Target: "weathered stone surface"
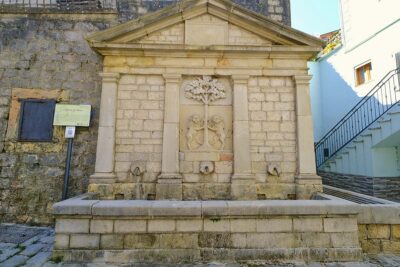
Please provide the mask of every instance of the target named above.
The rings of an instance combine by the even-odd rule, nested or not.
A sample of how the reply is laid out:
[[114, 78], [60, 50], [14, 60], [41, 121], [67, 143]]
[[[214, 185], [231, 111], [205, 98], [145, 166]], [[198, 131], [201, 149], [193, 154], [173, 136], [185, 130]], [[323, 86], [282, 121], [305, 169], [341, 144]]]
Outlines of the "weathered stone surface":
[[114, 223], [114, 232], [117, 233], [129, 233], [142, 232], [146, 232], [147, 227], [147, 223], [146, 220], [133, 220], [135, 221], [129, 220], [116, 220]]
[[[3, 16], [0, 20], [0, 74], [4, 71], [1, 96], [7, 98], [7, 102], [0, 101], [0, 161], [2, 166], [9, 168], [1, 171], [1, 184], [7, 186], [0, 194], [1, 205], [6, 211], [0, 220], [27, 223], [37, 223], [48, 224], [52, 223], [51, 210], [51, 205], [60, 200], [65, 162], [65, 142], [61, 127], [56, 127], [54, 133], [55, 143], [22, 143], [16, 142], [16, 136], [6, 136], [6, 128], [1, 126], [6, 125], [8, 117], [4, 117], [2, 112], [3, 106], [8, 115], [12, 88], [64, 89], [70, 93], [71, 99], [74, 103], [83, 103], [92, 104], [95, 111], [99, 103], [99, 86], [97, 73], [101, 68], [101, 59], [89, 49], [83, 38], [87, 33], [103, 29], [109, 24], [108, 20], [94, 20], [88, 19], [84, 22], [61, 20], [46, 18], [29, 18], [13, 17], [6, 19]], [[96, 113], [92, 122], [93, 129], [80, 132], [75, 139], [74, 152], [74, 158], [70, 179], [70, 195], [80, 194], [86, 191], [87, 177], [93, 172], [95, 141], [97, 118]], [[69, 38], [70, 31], [77, 38], [73, 40]], [[64, 30], [64, 25], [71, 25], [68, 31]], [[88, 27], [74, 28], [78, 24]], [[86, 47], [82, 50], [73, 49], [77, 47]], [[13, 181], [8, 186], [4, 181]], [[71, 63], [77, 66], [70, 69]], [[16, 111], [10, 110], [10, 116]], [[11, 60], [2, 60], [6, 58]]]
[[69, 248], [69, 235], [61, 234], [56, 234], [55, 239], [54, 247], [57, 249], [64, 249]]
[[[235, 3], [242, 5], [247, 8], [256, 12], [266, 15], [271, 18], [282, 22], [287, 25], [291, 25], [291, 19], [289, 10], [290, 8], [290, 2], [287, 0], [270, 0], [256, 1], [256, 2], [249, 0], [234, 0]], [[135, 18], [139, 15], [142, 15], [148, 12], [152, 12], [177, 2], [177, 0], [171, 0], [153, 1], [147, 0], [139, 2], [133, 2], [126, 0], [119, 0], [118, 2], [121, 7], [119, 17], [120, 15], [120, 20], [125, 21], [130, 19]]]
[[61, 219], [56, 221], [56, 232], [59, 233], [89, 233], [89, 219]]
[[324, 231], [327, 232], [353, 232], [358, 231], [357, 224], [357, 219], [355, 218], [325, 218], [323, 219], [324, 223]]
[[231, 235], [230, 233], [202, 233], [200, 234], [199, 235], [199, 247], [204, 248], [228, 248], [232, 246], [232, 242]]
[[196, 233], [194, 234], [162, 234], [159, 236], [160, 244], [160, 248], [169, 249], [196, 249], [198, 246], [198, 234]]
[[111, 233], [113, 232], [114, 222], [113, 220], [91, 220], [90, 223], [90, 232], [93, 233]]
[[288, 232], [292, 230], [292, 219], [290, 218], [285, 218], [281, 219], [277, 218], [278, 219], [258, 219], [256, 220], [256, 224], [257, 232]]
[[323, 227], [322, 220], [321, 218], [299, 218], [301, 219], [294, 218], [293, 221], [294, 231], [301, 232], [321, 232], [323, 231]]
[[100, 239], [100, 235], [92, 234], [72, 234], [70, 237], [70, 248], [81, 249], [98, 249], [99, 247]]
[[130, 234], [124, 236], [124, 248], [127, 249], [133, 249], [158, 248], [159, 246], [159, 236], [155, 234]]
[[400, 239], [400, 225], [392, 225], [391, 228], [391, 234], [393, 238]]
[[101, 235], [100, 246], [101, 249], [121, 249], [123, 248], [123, 244], [124, 236], [122, 235], [111, 235], [105, 234], [107, 235]]
[[367, 225], [367, 237], [371, 239], [389, 239], [390, 237], [390, 226], [388, 225], [383, 225], [373, 224], [369, 224], [371, 225]]

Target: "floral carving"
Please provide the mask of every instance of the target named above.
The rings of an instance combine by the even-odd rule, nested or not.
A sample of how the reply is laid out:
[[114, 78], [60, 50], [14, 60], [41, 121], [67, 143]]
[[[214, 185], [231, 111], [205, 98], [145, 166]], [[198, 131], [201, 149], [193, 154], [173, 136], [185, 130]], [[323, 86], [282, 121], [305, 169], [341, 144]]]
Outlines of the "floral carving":
[[190, 99], [192, 99], [203, 102], [206, 105], [216, 100], [221, 99], [226, 97], [225, 90], [224, 86], [216, 80], [209, 76], [203, 76], [202, 78], [198, 78], [192, 81], [186, 86], [185, 91], [185, 96]]

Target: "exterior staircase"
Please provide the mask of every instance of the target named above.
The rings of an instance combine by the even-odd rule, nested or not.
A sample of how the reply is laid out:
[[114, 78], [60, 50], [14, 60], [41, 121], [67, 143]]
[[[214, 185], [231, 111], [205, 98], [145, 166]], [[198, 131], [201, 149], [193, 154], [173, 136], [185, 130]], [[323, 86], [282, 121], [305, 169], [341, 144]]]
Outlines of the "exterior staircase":
[[[382, 177], [400, 177], [400, 157], [399, 149], [400, 145], [400, 89], [399, 85], [400, 77], [400, 69], [396, 69], [391, 71], [352, 109], [317, 143], [315, 147], [317, 168], [320, 173], [328, 173], [345, 174], [349, 180], [354, 176], [371, 177], [369, 178]], [[399, 189], [400, 187], [400, 178], [399, 179]]]

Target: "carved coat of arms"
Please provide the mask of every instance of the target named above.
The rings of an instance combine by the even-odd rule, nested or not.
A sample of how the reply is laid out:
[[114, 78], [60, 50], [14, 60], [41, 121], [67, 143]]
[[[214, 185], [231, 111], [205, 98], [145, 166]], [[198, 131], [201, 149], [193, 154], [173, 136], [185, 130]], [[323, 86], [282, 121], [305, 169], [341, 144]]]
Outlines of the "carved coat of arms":
[[[187, 132], [186, 134], [188, 149], [193, 150], [197, 147], [198, 150], [224, 150], [226, 136], [224, 119], [221, 116], [215, 115], [210, 118], [208, 112], [209, 104], [212, 102], [226, 97], [224, 86], [216, 80], [209, 76], [204, 76], [192, 81], [185, 86], [185, 97], [204, 103], [204, 119], [199, 115], [192, 115], [189, 119]], [[198, 141], [195, 137], [199, 131], [204, 131], [203, 142], [199, 147]], [[214, 132], [218, 140], [215, 141], [210, 144], [209, 135], [209, 131]]]

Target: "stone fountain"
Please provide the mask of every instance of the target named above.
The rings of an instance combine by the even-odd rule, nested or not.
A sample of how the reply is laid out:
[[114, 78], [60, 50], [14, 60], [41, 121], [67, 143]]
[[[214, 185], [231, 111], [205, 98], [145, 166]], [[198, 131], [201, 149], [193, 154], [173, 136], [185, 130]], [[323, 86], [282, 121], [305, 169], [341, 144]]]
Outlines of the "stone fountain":
[[323, 44], [320, 40], [251, 12], [224, 0], [202, 0], [198, 1], [181, 1], [177, 5], [97, 33], [87, 38], [92, 48], [104, 57], [103, 78], [95, 173], [90, 177], [89, 194], [56, 204], [54, 208], [56, 219], [56, 240], [55, 253], [74, 261], [179, 263], [186, 262], [266, 260], [274, 259], [291, 260], [354, 260], [360, 258], [356, 213], [352, 204], [329, 200], [310, 200], [322, 191], [321, 179], [316, 174], [314, 158], [312, 121], [310, 104], [307, 60], [317, 53]]

